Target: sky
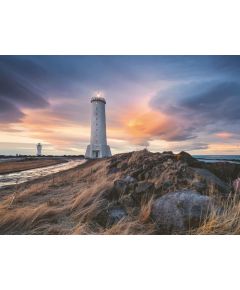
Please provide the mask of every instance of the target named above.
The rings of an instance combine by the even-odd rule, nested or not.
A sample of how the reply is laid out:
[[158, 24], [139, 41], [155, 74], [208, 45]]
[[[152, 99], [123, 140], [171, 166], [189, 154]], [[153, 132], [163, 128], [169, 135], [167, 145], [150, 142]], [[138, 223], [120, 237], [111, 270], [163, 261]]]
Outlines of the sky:
[[90, 138], [90, 100], [99, 90], [106, 100], [107, 138], [113, 154], [147, 148], [151, 151], [156, 152], [168, 151], [179, 152], [183, 150], [195, 155], [206, 154], [240, 154], [240, 56], [0, 56], [0, 154], [35, 154], [37, 142], [43, 143], [43, 154], [84, 154]]

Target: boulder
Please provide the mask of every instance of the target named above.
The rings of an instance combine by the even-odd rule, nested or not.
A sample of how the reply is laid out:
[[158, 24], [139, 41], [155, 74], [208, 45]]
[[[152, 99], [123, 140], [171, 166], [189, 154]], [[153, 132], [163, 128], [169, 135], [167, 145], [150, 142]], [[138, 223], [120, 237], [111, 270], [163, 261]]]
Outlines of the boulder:
[[95, 221], [103, 227], [110, 227], [125, 217], [127, 217], [127, 213], [125, 209], [122, 205], [114, 205], [110, 207], [107, 207], [97, 214], [94, 218]]
[[[217, 193], [228, 194], [230, 191], [230, 186], [228, 185], [217, 177], [217, 176], [210, 172], [209, 170], [200, 168], [194, 168], [194, 172], [195, 178], [196, 179], [201, 182], [204, 182], [210, 190], [216, 190], [217, 191], [212, 193]], [[212, 186], [212, 189], [211, 188]]]
[[191, 229], [199, 226], [204, 219], [206, 218], [210, 211], [212, 206], [212, 201], [210, 197], [202, 195], [194, 191], [188, 190], [186, 191], [182, 191], [172, 192], [165, 195], [155, 200], [153, 204], [151, 214], [153, 219], [156, 223], [159, 228], [160, 232], [164, 234], [180, 234], [187, 233], [189, 229]]
[[192, 183], [192, 185], [196, 191], [201, 192], [199, 193], [204, 193], [206, 191], [207, 187], [206, 183], [205, 182], [197, 181], [199, 180], [194, 180]]
[[209, 170], [222, 180], [226, 182], [228, 182], [232, 181], [237, 178], [240, 177], [240, 164], [227, 162], [217, 162], [215, 163], [207, 163], [205, 164], [205, 168]]
[[201, 162], [200, 162], [189, 154], [189, 153], [183, 151], [181, 152], [180, 153], [176, 155], [176, 160], [181, 161], [186, 163], [190, 166], [197, 167], [202, 167], [202, 166]]

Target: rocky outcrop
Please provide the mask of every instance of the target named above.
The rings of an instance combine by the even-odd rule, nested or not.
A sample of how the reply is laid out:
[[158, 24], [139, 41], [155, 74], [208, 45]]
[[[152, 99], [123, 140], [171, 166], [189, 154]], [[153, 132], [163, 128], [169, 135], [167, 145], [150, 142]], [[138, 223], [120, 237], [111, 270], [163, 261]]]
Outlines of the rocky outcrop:
[[145, 201], [150, 198], [153, 194], [155, 189], [154, 184], [154, 183], [143, 181], [141, 181], [137, 183], [135, 189], [132, 194], [133, 199], [137, 202], [141, 202], [142, 200], [146, 200]]
[[[233, 191], [232, 184], [238, 189], [234, 192], [239, 192], [240, 185], [233, 184], [233, 177], [239, 176], [239, 166], [222, 164], [222, 171], [220, 163], [215, 166], [198, 161], [185, 151], [175, 155], [171, 152], [155, 153], [148, 152], [147, 150], [140, 151], [121, 154], [116, 155], [109, 159], [109, 163], [107, 168], [108, 176], [114, 180], [111, 187], [103, 192], [102, 196], [108, 203], [108, 211], [105, 211], [105, 224], [110, 225], [123, 217], [140, 214], [141, 205], [153, 199], [153, 206], [151, 212], [151, 216], [158, 228], [158, 233], [170, 234], [181, 233], [187, 233], [191, 229], [198, 227], [207, 216], [213, 206], [213, 202], [215, 198], [223, 199], [228, 197], [230, 192]], [[220, 178], [226, 173], [227, 178]], [[113, 206], [113, 212], [110, 210]]]
[[[216, 194], [227, 194], [231, 189], [229, 185], [233, 179], [229, 178], [232, 176], [234, 179], [240, 175], [240, 165], [236, 164], [236, 165], [222, 163], [222, 170], [220, 170], [220, 164], [214, 167], [212, 164], [208, 164], [198, 161], [185, 151], [175, 155], [171, 152], [156, 153], [152, 153], [146, 150], [133, 152], [115, 155], [110, 159], [110, 163], [108, 167], [109, 174], [118, 173], [123, 178], [133, 179], [135, 183], [140, 181], [145, 182], [149, 182], [154, 184], [156, 194], [162, 195], [175, 190], [182, 190], [193, 189], [207, 195], [214, 190]], [[119, 182], [115, 184], [117, 192], [123, 190], [126, 194], [127, 189], [123, 182]], [[221, 178], [224, 174], [226, 178]], [[124, 182], [129, 183], [126, 179]], [[119, 189], [120, 186], [123, 189]]]
[[181, 161], [186, 163], [190, 166], [197, 167], [202, 167], [202, 163], [190, 155], [189, 153], [183, 151], [178, 154], [176, 154], [176, 160]]
[[240, 178], [240, 164], [227, 162], [217, 162], [215, 163], [209, 163], [205, 164], [205, 168], [209, 170], [218, 177], [222, 180], [229, 183], [230, 182], [233, 180], [238, 178], [239, 176]]
[[194, 168], [195, 180], [196, 178], [198, 187], [202, 187], [202, 190], [199, 188], [201, 191], [207, 191], [208, 189], [208, 194], [212, 194], [216, 193], [227, 194], [229, 193], [231, 189], [230, 186], [221, 180], [215, 175], [208, 170], [206, 169], [198, 168]]
[[200, 193], [192, 191], [178, 191], [169, 193], [155, 200], [153, 204], [152, 211], [152, 216], [157, 225], [159, 229], [160, 233], [167, 234], [179, 234], [188, 232], [188, 230], [198, 227], [202, 223], [209, 213], [211, 209], [212, 205], [212, 201], [210, 197], [201, 195]]

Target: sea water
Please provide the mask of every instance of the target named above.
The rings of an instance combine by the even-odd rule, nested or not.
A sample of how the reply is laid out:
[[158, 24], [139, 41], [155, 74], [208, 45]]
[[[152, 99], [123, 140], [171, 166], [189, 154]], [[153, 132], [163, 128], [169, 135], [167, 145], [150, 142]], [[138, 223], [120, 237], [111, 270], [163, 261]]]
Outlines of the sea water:
[[225, 162], [236, 163], [240, 163], [240, 155], [193, 155], [193, 157], [194, 157], [200, 161], [212, 163], [217, 162]]

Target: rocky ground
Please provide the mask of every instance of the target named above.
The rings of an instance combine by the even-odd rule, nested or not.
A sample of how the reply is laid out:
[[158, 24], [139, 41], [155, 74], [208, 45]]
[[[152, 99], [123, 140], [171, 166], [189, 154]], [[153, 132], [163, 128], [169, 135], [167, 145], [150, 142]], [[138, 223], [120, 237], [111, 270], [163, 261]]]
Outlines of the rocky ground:
[[0, 191], [0, 233], [5, 234], [214, 234], [240, 234], [240, 204], [238, 198], [239, 184], [237, 180], [240, 176], [240, 165], [231, 163], [220, 163], [208, 164], [198, 161], [184, 151], [176, 155], [171, 152], [153, 153], [145, 150], [121, 154], [119, 154], [107, 159], [90, 161], [76, 168], [37, 181]]

